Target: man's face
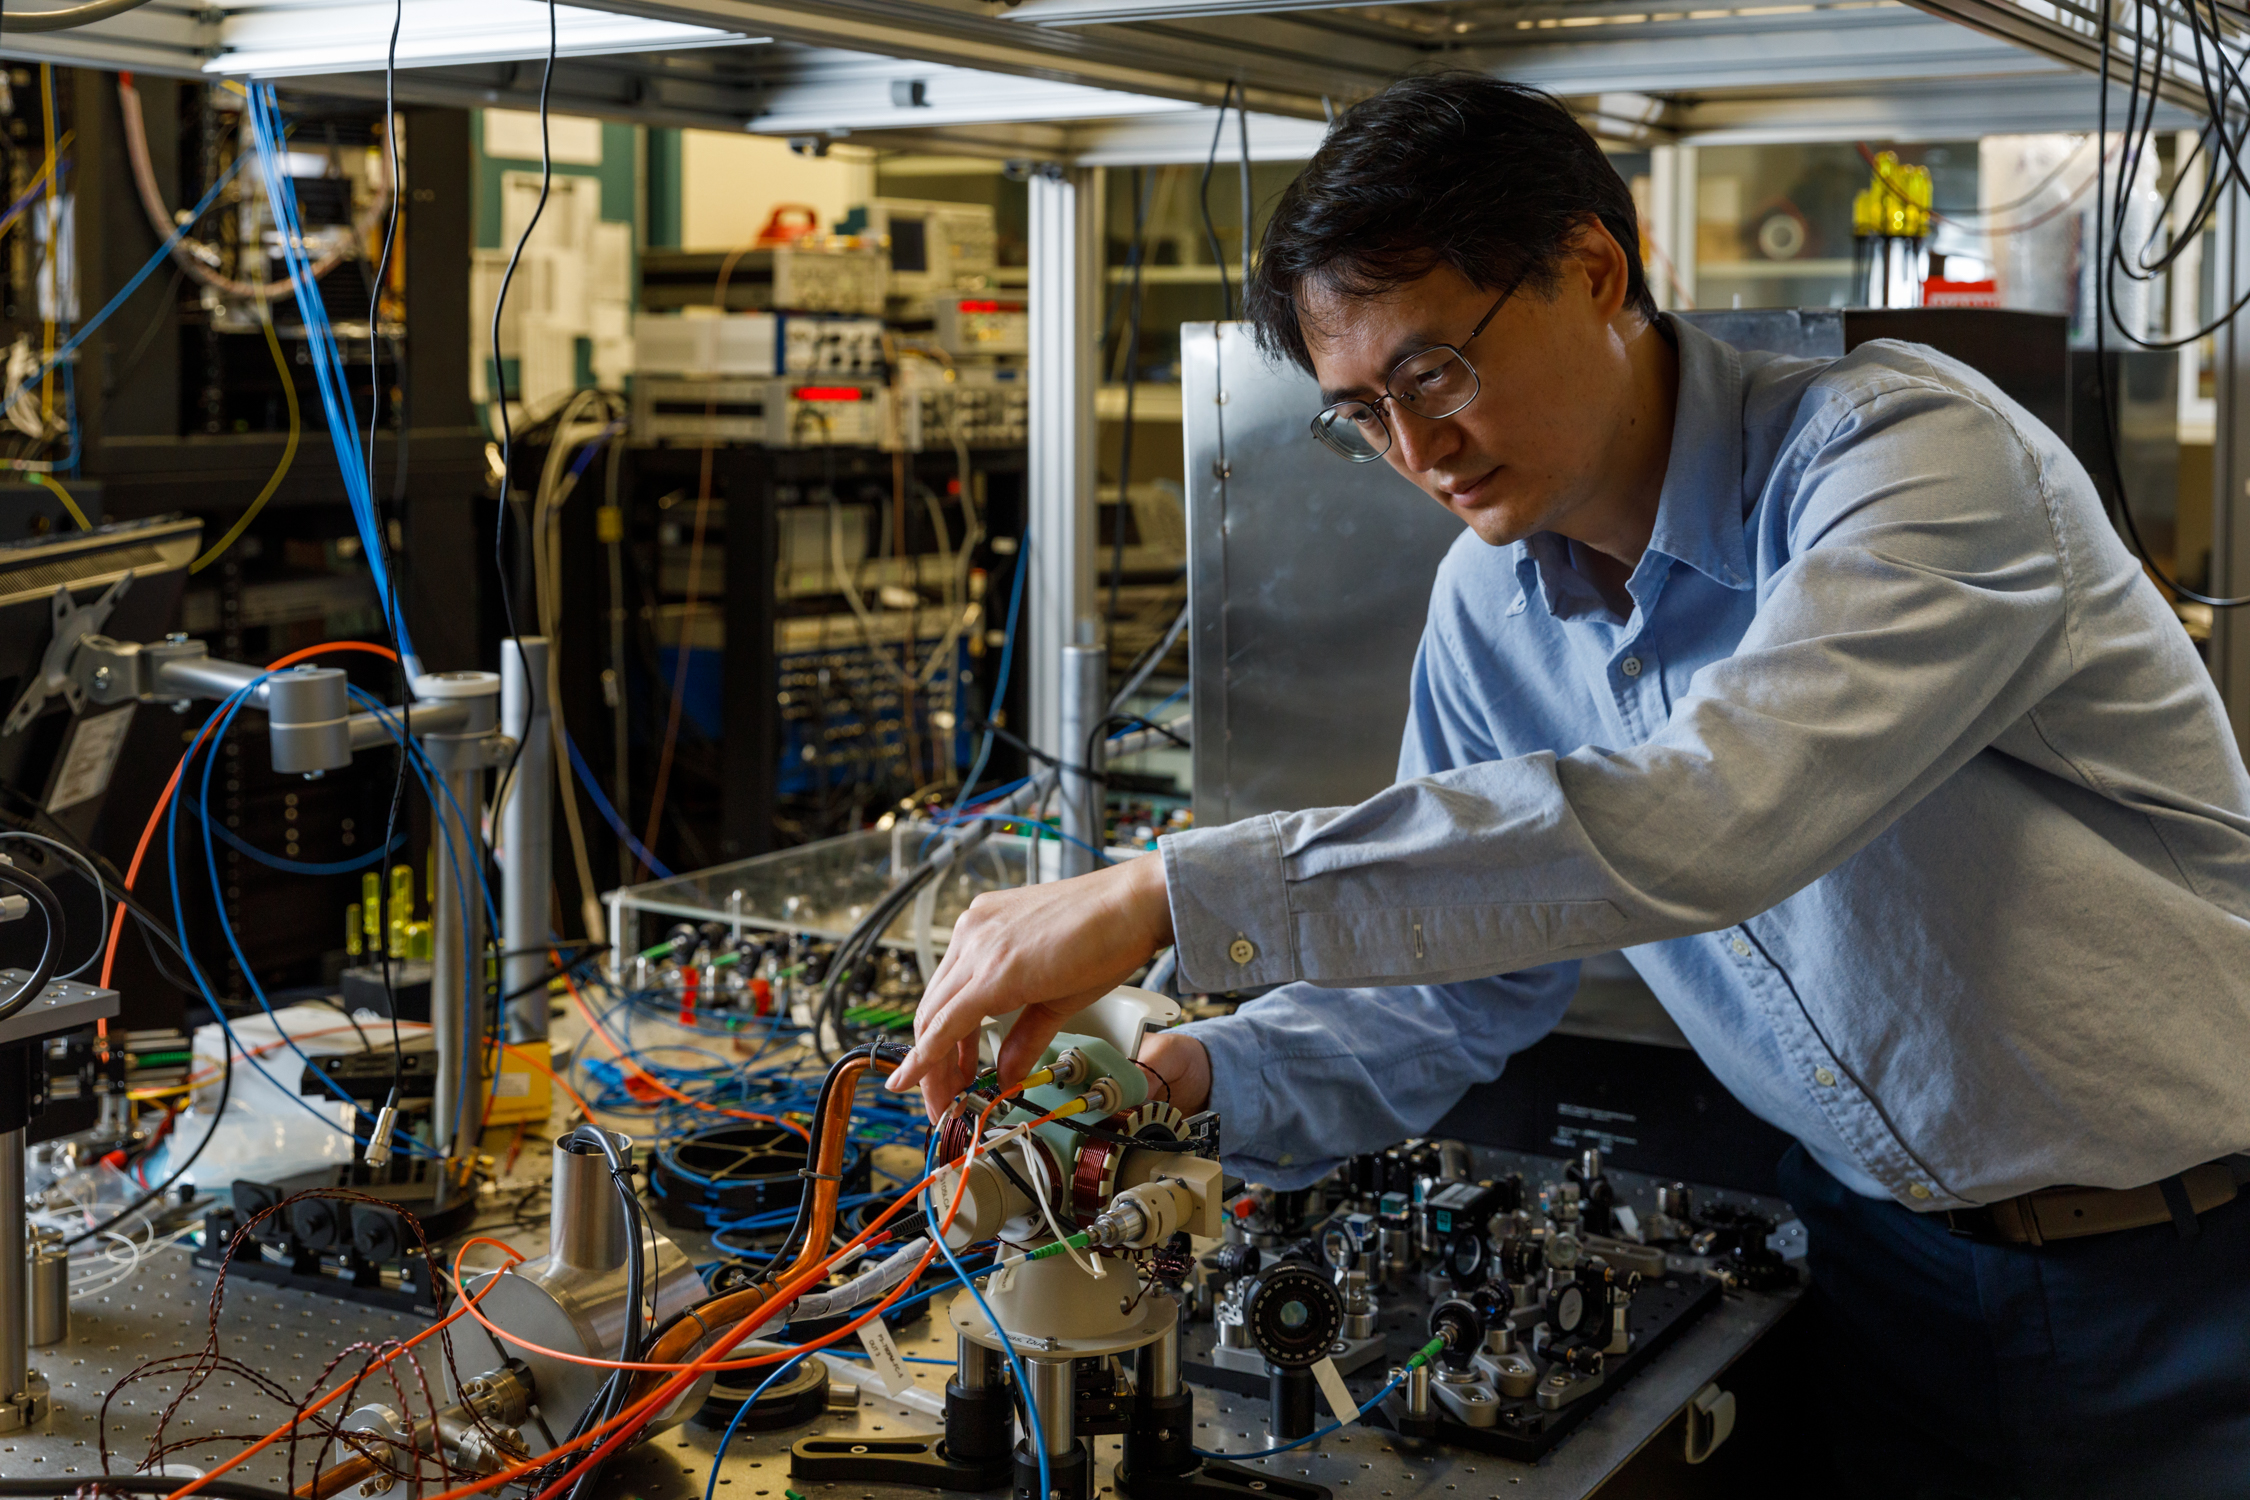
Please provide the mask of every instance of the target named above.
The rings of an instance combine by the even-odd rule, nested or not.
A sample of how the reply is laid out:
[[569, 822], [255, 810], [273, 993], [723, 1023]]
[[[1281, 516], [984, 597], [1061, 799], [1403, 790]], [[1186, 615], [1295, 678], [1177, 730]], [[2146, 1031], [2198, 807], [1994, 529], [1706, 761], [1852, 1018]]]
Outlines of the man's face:
[[[1458, 347], [1479, 376], [1479, 395], [1450, 418], [1425, 419], [1387, 400], [1379, 406], [1394, 440], [1384, 460], [1453, 513], [1490, 545], [1503, 545], [1551, 528], [1599, 493], [1630, 391], [1629, 366], [1618, 326], [1622, 294], [1606, 284], [1605, 265], [1576, 253], [1563, 260], [1559, 285], [1550, 291], [1525, 287], [1511, 296], [1473, 342], [1463, 342], [1499, 294], [1442, 265], [1420, 279], [1372, 298], [1347, 298], [1310, 284], [1299, 293], [1304, 329], [1324, 401], [1377, 398], [1398, 361], [1436, 343]], [[1613, 258], [1614, 243], [1598, 232], [1589, 257], [1598, 262]]]

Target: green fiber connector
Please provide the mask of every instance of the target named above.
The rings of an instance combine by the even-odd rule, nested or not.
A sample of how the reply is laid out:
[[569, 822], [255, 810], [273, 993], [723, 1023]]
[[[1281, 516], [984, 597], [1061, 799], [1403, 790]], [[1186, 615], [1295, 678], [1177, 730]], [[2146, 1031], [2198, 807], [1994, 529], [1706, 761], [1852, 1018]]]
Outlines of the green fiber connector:
[[1091, 1238], [1087, 1232], [1081, 1231], [1063, 1240], [1059, 1240], [1030, 1252], [1023, 1258], [1027, 1261], [1035, 1261], [1065, 1254], [1070, 1249], [1084, 1249]]
[[677, 945], [674, 940], [667, 940], [641, 952], [637, 957], [648, 959], [658, 959], [669, 955]]
[[712, 965], [714, 968], [736, 963], [741, 956], [739, 952], [730, 951], [715, 958]]
[[1406, 1368], [1410, 1370], [1421, 1368], [1442, 1353], [1446, 1347], [1446, 1341], [1443, 1336], [1433, 1338], [1407, 1361]]

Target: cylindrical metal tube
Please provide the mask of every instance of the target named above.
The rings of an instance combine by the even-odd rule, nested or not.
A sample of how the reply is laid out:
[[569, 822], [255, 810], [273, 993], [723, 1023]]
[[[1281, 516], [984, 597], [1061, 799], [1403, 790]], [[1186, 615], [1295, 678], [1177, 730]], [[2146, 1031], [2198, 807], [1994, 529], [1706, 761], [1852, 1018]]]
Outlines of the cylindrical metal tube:
[[1405, 1384], [1407, 1415], [1417, 1418], [1424, 1418], [1431, 1414], [1431, 1371], [1427, 1364], [1415, 1368], [1407, 1373]]
[[25, 1188], [26, 1131], [21, 1127], [0, 1134], [0, 1401], [27, 1392], [29, 1322], [27, 1235]]
[[[608, 1272], [627, 1261], [629, 1225], [605, 1155], [592, 1141], [576, 1141], [574, 1132], [555, 1141], [551, 1199], [550, 1259], [555, 1264], [594, 1273]], [[613, 1132], [610, 1137], [617, 1145], [621, 1156], [630, 1149], [630, 1138]]]
[[59, 1231], [40, 1230], [29, 1249], [28, 1344], [32, 1347], [48, 1347], [65, 1341], [70, 1333], [70, 1319], [68, 1295], [68, 1257]]
[[476, 821], [481, 803], [481, 770], [459, 769], [442, 771], [440, 803], [432, 819], [440, 831], [432, 912], [434, 947], [431, 999], [436, 1066], [432, 1128], [438, 1154], [449, 1157], [473, 1152], [481, 1134], [480, 1114], [485, 1098], [486, 1003], [482, 969], [485, 946], [485, 914], [477, 879], [483, 847]]
[[264, 689], [273, 770], [282, 774], [316, 772], [348, 767], [353, 757], [350, 728], [351, 711], [346, 674], [340, 669], [305, 666], [267, 678]]
[[1143, 1347], [1138, 1356], [1138, 1372], [1141, 1394], [1151, 1398], [1171, 1396], [1181, 1389], [1179, 1338], [1178, 1320], [1174, 1319], [1167, 1323], [1162, 1334], [1155, 1342]]
[[1073, 1360], [1065, 1358], [1057, 1360], [1024, 1359], [1031, 1388], [1030, 1394], [1038, 1414], [1040, 1432], [1036, 1436], [1051, 1458], [1071, 1454], [1075, 1443], [1074, 1426], [1075, 1385]]
[[[547, 894], [554, 882], [554, 817], [555, 743], [547, 706], [547, 637], [530, 635], [500, 643], [500, 730], [516, 740], [516, 777], [500, 810], [500, 951], [508, 956], [500, 961], [500, 994], [512, 996], [547, 972]], [[541, 987], [508, 1002], [508, 1041], [533, 1042], [547, 1036], [547, 992]]]
[[1002, 1359], [997, 1352], [963, 1336], [958, 1339], [956, 1382], [966, 1389], [977, 1390], [987, 1389], [998, 1382]]
[[1055, 752], [1065, 767], [1060, 776], [1061, 830], [1066, 836], [1059, 853], [1061, 873], [1066, 877], [1086, 873], [1096, 867], [1095, 851], [1103, 847], [1103, 792], [1098, 777], [1104, 766], [1102, 726], [1106, 711], [1108, 654], [1105, 647], [1064, 646], [1063, 653], [1060, 743]]

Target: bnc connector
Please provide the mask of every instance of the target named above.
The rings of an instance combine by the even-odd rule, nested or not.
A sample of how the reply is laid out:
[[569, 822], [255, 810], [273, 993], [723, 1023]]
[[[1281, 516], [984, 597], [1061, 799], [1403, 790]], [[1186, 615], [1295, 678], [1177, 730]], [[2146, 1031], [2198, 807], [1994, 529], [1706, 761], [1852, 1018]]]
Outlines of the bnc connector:
[[1139, 1203], [1128, 1197], [1117, 1201], [1086, 1227], [1089, 1247], [1130, 1246], [1151, 1238], [1148, 1215]]

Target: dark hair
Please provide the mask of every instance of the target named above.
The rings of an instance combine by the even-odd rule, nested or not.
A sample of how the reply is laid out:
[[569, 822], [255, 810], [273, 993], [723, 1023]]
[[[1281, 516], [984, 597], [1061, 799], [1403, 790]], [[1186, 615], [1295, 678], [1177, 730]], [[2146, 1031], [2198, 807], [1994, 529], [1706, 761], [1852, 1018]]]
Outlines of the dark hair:
[[1541, 91], [1461, 70], [1406, 77], [1345, 112], [1305, 169], [1283, 192], [1266, 230], [1243, 304], [1262, 349], [1312, 369], [1296, 295], [1307, 281], [1347, 297], [1378, 295], [1446, 264], [1478, 286], [1496, 289], [1519, 277], [1533, 291], [1552, 292], [1565, 245], [1589, 217], [1597, 219], [1627, 253], [1627, 304], [1653, 321], [1657, 310], [1640, 261], [1637, 213], [1629, 190], [1600, 147], [1559, 100]]

